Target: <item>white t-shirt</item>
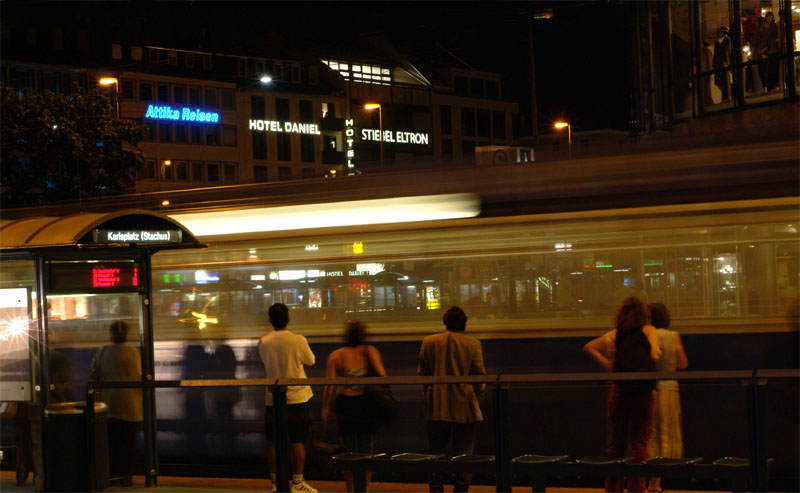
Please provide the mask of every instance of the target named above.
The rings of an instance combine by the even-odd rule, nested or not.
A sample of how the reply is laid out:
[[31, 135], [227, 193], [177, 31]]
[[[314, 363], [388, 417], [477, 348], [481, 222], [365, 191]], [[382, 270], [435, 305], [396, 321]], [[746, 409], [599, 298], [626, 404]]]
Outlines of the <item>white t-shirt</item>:
[[[306, 378], [304, 366], [313, 366], [315, 362], [315, 357], [309, 346], [305, 337], [286, 330], [275, 330], [261, 338], [258, 345], [258, 352], [264, 366], [267, 379], [284, 378]], [[310, 386], [289, 386], [287, 390], [287, 404], [297, 404], [307, 402], [313, 395]], [[267, 407], [272, 405], [272, 393], [267, 388], [265, 400]]]

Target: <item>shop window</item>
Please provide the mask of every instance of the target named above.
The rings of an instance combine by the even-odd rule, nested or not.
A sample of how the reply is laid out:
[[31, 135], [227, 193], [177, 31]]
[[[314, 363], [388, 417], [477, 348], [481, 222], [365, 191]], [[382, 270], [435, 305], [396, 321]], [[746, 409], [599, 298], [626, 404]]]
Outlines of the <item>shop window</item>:
[[267, 149], [266, 136], [265, 132], [253, 130], [251, 132], [253, 147], [253, 159], [267, 159]]
[[290, 134], [282, 133], [277, 133], [277, 140], [278, 160], [283, 161], [292, 161], [291, 150], [291, 138]]
[[452, 134], [452, 113], [450, 105], [442, 105], [440, 106], [440, 110], [441, 134]]
[[217, 88], [205, 88], [204, 93], [204, 106], [208, 108], [218, 108], [217, 95]]
[[266, 119], [265, 102], [265, 98], [262, 96], [251, 96], [251, 118], [256, 119]]
[[475, 110], [471, 108], [461, 108], [461, 136], [475, 136]]
[[220, 145], [220, 129], [219, 125], [205, 125], [205, 141], [206, 145], [211, 145], [215, 146]]
[[235, 109], [235, 102], [234, 93], [233, 89], [226, 89], [222, 88], [224, 89], [220, 89], [220, 100], [222, 109]]
[[304, 162], [315, 162], [314, 139], [313, 135], [300, 135], [301, 151], [301, 160]]
[[483, 80], [476, 78], [470, 78], [470, 95], [478, 98], [482, 98], [484, 94], [483, 89]]
[[227, 126], [222, 126], [222, 146], [229, 146], [233, 147], [237, 146], [237, 128], [234, 126], [229, 126], [225, 125]]
[[158, 124], [158, 140], [161, 142], [172, 142], [172, 124], [168, 123], [160, 122]]
[[158, 103], [170, 103], [170, 88], [168, 84], [158, 84]]
[[499, 85], [499, 81], [490, 80], [486, 80], [486, 98], [497, 99], [500, 97]]
[[493, 138], [506, 138], [506, 124], [505, 113], [502, 111], [492, 111], [492, 122]]
[[205, 180], [204, 172], [204, 161], [191, 161], [191, 182], [200, 182]]
[[291, 120], [290, 113], [289, 100], [282, 98], [276, 98], [275, 102], [276, 106], [276, 117], [278, 121], [282, 122], [286, 122]]
[[302, 174], [301, 175], [303, 179], [309, 179], [314, 178], [315, 174], [314, 172], [314, 168], [302, 168], [301, 172]]
[[203, 137], [202, 128], [198, 125], [190, 125], [190, 144], [196, 144], [203, 145]]
[[253, 170], [254, 182], [268, 182], [268, 170], [267, 166], [259, 165], [254, 165]]
[[237, 163], [223, 163], [223, 178], [225, 182], [230, 183], [235, 183], [237, 180], [237, 169], [238, 167]]
[[464, 140], [463, 142], [462, 140], [462, 153], [465, 154], [470, 154], [475, 152], [475, 141], [468, 140]]
[[299, 100], [300, 120], [301, 123], [313, 123], [314, 121], [312, 101], [308, 100]]
[[201, 105], [201, 88], [198, 86], [189, 86], [189, 104], [196, 107]]
[[151, 141], [151, 142], [156, 140], [156, 136], [155, 123], [150, 121], [143, 122], [145, 129], [145, 136], [144, 140], [147, 141]]
[[206, 165], [207, 181], [212, 182], [216, 182], [220, 181], [220, 167], [219, 163], [215, 162], [208, 162]]
[[120, 81], [121, 91], [121, 95], [124, 100], [135, 100], [135, 81], [131, 79], [123, 79]]
[[154, 97], [154, 87], [152, 82], [139, 81], [139, 101], [153, 101]]
[[145, 162], [145, 166], [142, 175], [142, 179], [149, 180], [155, 180], [155, 176], [156, 163], [155, 159], [147, 159]]
[[453, 147], [452, 140], [450, 139], [442, 139], [441, 144], [441, 154], [444, 155], [452, 155], [453, 153]]
[[175, 124], [175, 143], [185, 144], [187, 140], [186, 129], [186, 124]]
[[173, 86], [173, 99], [176, 104], [181, 104], [181, 105], [186, 103], [186, 86], [178, 85]]
[[176, 179], [180, 181], [188, 181], [188, 165], [187, 161], [176, 161], [174, 165], [175, 167], [175, 171]]
[[478, 136], [481, 137], [491, 137], [490, 112], [489, 110], [478, 109], [477, 112]]
[[454, 79], [454, 90], [456, 94], [461, 95], [468, 95], [468, 79], [465, 77], [456, 76]]
[[278, 168], [278, 179], [282, 181], [285, 180], [291, 180], [292, 178], [292, 167], [282, 166]]

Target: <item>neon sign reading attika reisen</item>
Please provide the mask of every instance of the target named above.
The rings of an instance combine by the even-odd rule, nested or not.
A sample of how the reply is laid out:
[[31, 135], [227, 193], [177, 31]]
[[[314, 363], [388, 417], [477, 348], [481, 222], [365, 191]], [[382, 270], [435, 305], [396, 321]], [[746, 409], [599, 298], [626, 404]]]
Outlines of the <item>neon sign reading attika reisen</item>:
[[205, 112], [199, 109], [193, 109], [185, 107], [180, 109], [174, 109], [169, 106], [163, 106], [149, 105], [145, 117], [148, 119], [163, 120], [182, 121], [204, 123], [219, 123], [219, 113], [213, 112]]

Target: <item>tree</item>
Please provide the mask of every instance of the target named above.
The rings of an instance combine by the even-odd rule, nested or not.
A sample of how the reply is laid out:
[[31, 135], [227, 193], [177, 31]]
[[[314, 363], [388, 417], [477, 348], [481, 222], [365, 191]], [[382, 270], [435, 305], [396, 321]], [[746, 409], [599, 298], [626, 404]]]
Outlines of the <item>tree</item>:
[[9, 88], [2, 88], [0, 122], [0, 197], [3, 208], [40, 205], [48, 202], [133, 192], [137, 172], [145, 165], [141, 150], [136, 147], [145, 137], [145, 128], [138, 122], [116, 118], [114, 109], [107, 95], [95, 90], [83, 95], [75, 84], [71, 95], [47, 93], [38, 94], [28, 90], [19, 93]]

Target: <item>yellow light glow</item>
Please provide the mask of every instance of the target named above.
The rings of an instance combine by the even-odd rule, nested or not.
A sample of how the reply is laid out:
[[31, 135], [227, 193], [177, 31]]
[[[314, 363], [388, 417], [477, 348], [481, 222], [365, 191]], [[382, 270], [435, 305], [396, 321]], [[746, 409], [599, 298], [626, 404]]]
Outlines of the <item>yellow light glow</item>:
[[99, 84], [103, 85], [107, 85], [116, 84], [118, 81], [118, 79], [113, 77], [104, 77], [99, 80]]
[[364, 109], [369, 110], [377, 109], [381, 108], [381, 105], [376, 103], [367, 103], [369, 104], [365, 104]]
[[165, 166], [170, 166], [171, 164], [171, 160], [166, 160], [163, 162]]
[[354, 242], [352, 246], [353, 252], [355, 254], [360, 254], [364, 252], [363, 242]]
[[169, 216], [189, 229], [195, 236], [202, 237], [262, 232], [378, 224], [400, 223], [476, 217], [480, 212], [480, 200], [474, 193], [404, 197], [303, 205], [175, 214]]
[[554, 127], [559, 129], [561, 128], [565, 128], [569, 126], [569, 123], [563, 122], [555, 122], [554, 125]]
[[168, 200], [163, 200], [161, 204], [163, 206], [168, 206], [170, 205], [170, 201]]

